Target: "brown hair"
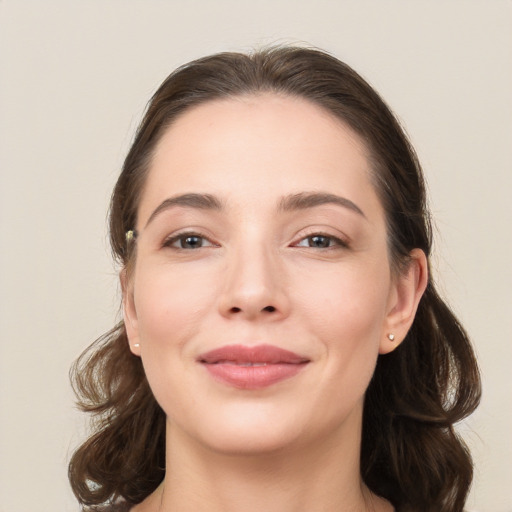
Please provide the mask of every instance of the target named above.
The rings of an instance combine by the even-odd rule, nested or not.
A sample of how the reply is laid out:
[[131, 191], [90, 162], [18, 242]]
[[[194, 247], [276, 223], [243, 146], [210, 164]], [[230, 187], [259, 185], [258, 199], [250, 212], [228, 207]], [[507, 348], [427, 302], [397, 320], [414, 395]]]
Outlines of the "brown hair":
[[[114, 256], [125, 269], [135, 257], [125, 239], [125, 233], [135, 227], [139, 202], [154, 149], [165, 130], [184, 111], [207, 101], [267, 91], [306, 99], [322, 107], [351, 127], [363, 140], [369, 152], [375, 186], [386, 212], [390, 255], [393, 267], [398, 272], [407, 265], [409, 252], [416, 247], [422, 249], [428, 257], [431, 251], [431, 229], [422, 172], [414, 151], [396, 119], [377, 93], [350, 67], [321, 50], [281, 46], [251, 54], [223, 53], [200, 59], [179, 68], [168, 77], [152, 97], [113, 193], [110, 212], [110, 236]], [[404, 342], [392, 353], [379, 357], [376, 369], [366, 394], [361, 455], [362, 478], [372, 491], [390, 501], [401, 511], [457, 512], [462, 510], [472, 479], [472, 461], [467, 449], [452, 426], [474, 410], [480, 398], [479, 374], [473, 351], [465, 331], [438, 294], [431, 276], [412, 326]], [[83, 353], [72, 369], [74, 385], [82, 409], [95, 414], [95, 433], [74, 453], [69, 468], [71, 485], [81, 504], [88, 507], [119, 501], [138, 504], [155, 489], [164, 477], [165, 415], [153, 397], [139, 359], [131, 354], [124, 326], [122, 322]]]

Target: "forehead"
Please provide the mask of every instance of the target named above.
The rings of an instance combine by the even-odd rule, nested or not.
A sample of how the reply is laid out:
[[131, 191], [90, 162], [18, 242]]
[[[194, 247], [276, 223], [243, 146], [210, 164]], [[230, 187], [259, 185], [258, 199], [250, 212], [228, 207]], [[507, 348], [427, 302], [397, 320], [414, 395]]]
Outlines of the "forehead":
[[370, 179], [370, 168], [365, 145], [354, 131], [326, 110], [304, 99], [268, 93], [211, 101], [188, 110], [169, 127], [160, 140], [153, 155], [145, 188], [139, 209], [140, 219], [148, 218], [150, 209], [170, 195], [198, 192], [214, 194], [224, 198], [261, 204], [278, 196], [309, 191], [322, 191], [349, 195], [361, 201], [365, 192], [376, 199]]

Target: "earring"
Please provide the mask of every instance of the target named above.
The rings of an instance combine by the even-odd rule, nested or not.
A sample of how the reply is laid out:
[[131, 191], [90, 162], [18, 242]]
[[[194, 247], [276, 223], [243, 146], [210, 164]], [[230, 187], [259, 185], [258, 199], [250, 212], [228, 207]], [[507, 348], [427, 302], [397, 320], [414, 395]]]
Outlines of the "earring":
[[135, 348], [139, 348], [140, 346], [140, 344], [138, 343], [134, 343], [133, 346]]
[[390, 341], [394, 341], [395, 337], [395, 335], [391, 333], [390, 332], [387, 336]]

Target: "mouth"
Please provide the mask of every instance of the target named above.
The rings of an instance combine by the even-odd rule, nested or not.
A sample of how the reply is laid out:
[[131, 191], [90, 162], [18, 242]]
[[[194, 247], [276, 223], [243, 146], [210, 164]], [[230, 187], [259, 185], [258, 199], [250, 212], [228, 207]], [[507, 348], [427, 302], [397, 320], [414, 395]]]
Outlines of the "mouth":
[[297, 375], [311, 360], [295, 353], [270, 345], [247, 346], [243, 345], [228, 345], [198, 356], [197, 360], [210, 374], [216, 380], [239, 389], [261, 389]]

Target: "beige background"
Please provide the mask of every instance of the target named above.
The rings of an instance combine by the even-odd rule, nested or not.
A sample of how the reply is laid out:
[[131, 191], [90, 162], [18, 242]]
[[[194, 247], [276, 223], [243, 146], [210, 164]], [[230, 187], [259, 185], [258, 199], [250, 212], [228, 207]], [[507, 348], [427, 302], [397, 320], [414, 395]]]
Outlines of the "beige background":
[[116, 275], [107, 248], [105, 218], [109, 194], [137, 122], [150, 93], [174, 67], [193, 58], [221, 50], [246, 49], [272, 42], [306, 42], [328, 50], [355, 67], [379, 90], [402, 119], [425, 167], [438, 229], [436, 260], [438, 281], [474, 339], [483, 372], [485, 391], [482, 408], [461, 428], [477, 459], [476, 478], [469, 508], [481, 512], [512, 512], [511, 436], [512, 428], [512, 196], [512, 2], [504, 0], [372, 0], [347, 1], [309, 0], [182, 0], [0, 1], [0, 159], [1, 278], [0, 331], [0, 512], [77, 511], [66, 481], [66, 463], [71, 450], [82, 438], [85, 419], [75, 412], [67, 374], [70, 363], [86, 345], [112, 325], [117, 314], [118, 296]]

